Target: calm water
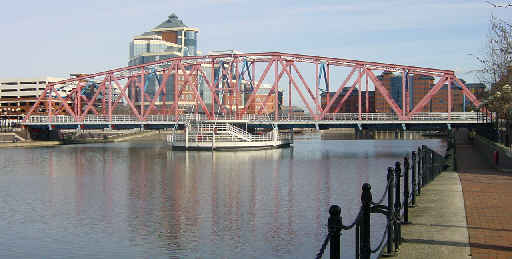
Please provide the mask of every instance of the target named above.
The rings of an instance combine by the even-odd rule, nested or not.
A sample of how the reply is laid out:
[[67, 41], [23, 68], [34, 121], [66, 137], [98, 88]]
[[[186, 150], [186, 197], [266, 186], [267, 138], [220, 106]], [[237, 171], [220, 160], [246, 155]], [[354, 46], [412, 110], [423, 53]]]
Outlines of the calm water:
[[[158, 142], [120, 143], [115, 144], [63, 146], [48, 148], [0, 149], [0, 258], [313, 258], [326, 234], [327, 210], [331, 204], [341, 205], [344, 224], [351, 224], [360, 205], [360, 187], [365, 182], [371, 182], [374, 201], [383, 193], [386, 167], [423, 143], [442, 151], [445, 144], [438, 140], [404, 141], [338, 140], [298, 139], [293, 148], [262, 151], [228, 152], [194, 152], [172, 151]], [[353, 258], [354, 231], [344, 232], [342, 253], [345, 258]], [[383, 228], [384, 216], [374, 215], [371, 221], [381, 225], [374, 229], [372, 247], [380, 239]]]

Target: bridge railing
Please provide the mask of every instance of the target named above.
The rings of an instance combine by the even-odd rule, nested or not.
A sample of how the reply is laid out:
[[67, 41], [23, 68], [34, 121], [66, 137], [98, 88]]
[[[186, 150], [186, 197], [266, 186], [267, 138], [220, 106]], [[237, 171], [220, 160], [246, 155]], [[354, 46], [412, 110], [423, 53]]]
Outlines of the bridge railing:
[[[217, 115], [213, 120], [202, 114], [162, 115], [148, 115], [143, 122], [166, 122], [207, 121], [242, 121], [261, 122], [284, 121], [384, 121], [400, 121], [399, 117], [395, 114], [389, 113], [362, 113], [360, 117], [358, 113], [328, 113], [321, 120], [317, 120], [315, 116], [309, 115], [280, 115], [276, 120], [273, 115], [264, 115], [248, 114], [236, 116], [237, 115]], [[53, 123], [60, 124], [117, 123], [134, 123], [141, 122], [136, 116], [128, 115], [112, 115], [111, 117], [102, 115], [88, 115], [84, 117], [82, 121], [77, 122], [72, 116], [62, 115], [55, 115], [51, 117], [47, 116], [31, 115], [25, 124], [49, 124]], [[458, 112], [446, 113], [435, 112], [431, 113], [416, 113], [409, 120], [416, 121], [462, 121], [485, 122], [486, 118], [485, 114], [478, 112]]]

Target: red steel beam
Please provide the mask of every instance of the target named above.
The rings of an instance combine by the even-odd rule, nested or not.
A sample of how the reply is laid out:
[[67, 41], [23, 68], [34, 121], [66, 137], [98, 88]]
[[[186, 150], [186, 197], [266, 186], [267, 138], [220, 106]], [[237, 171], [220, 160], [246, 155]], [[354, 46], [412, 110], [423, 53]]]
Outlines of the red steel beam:
[[[205, 80], [207, 85], [211, 92], [213, 97], [212, 104], [212, 112], [211, 110], [212, 118], [216, 117], [215, 116], [214, 114], [215, 114], [214, 104], [216, 101], [222, 111], [224, 115], [225, 113], [226, 115], [226, 111], [225, 109], [222, 105], [216, 93], [216, 91], [213, 85], [207, 77], [204, 71], [200, 68], [199, 67], [199, 71], [203, 76]], [[213, 76], [213, 71], [212, 74]]]
[[[182, 68], [183, 70], [184, 79], [185, 79], [184, 83], [180, 88], [178, 92], [177, 96], [175, 96], [175, 99], [178, 100], [182, 93], [184, 88], [188, 85], [192, 82], [188, 81], [191, 79], [188, 77], [188, 74], [191, 74], [197, 71], [197, 66], [193, 66], [191, 71], [187, 74], [186, 70], [184, 66], [180, 63], [178, 63], [177, 66], [178, 68]], [[171, 109], [173, 111], [176, 113], [178, 108], [178, 102], [180, 101], [178, 101], [174, 103]], [[175, 89], [177, 86], [178, 85], [175, 85]]]
[[[362, 83], [360, 79], [358, 85], [359, 85], [358, 98], [358, 119], [361, 120], [362, 120]], [[360, 73], [360, 77], [362, 77], [363, 73], [362, 74], [361, 67], [359, 73]]]
[[[336, 107], [334, 113], [338, 113], [338, 112], [341, 108], [344, 103], [348, 98], [351, 94], [353, 90], [360, 81], [362, 77], [362, 75], [360, 72], [359, 75], [355, 82], [352, 85], [344, 96], [340, 102]], [[334, 98], [333, 102], [335, 100]]]
[[269, 70], [273, 63], [278, 61], [271, 61], [273, 62], [268, 62], [268, 63], [256, 86], [256, 87], [250, 97], [243, 110], [242, 109], [242, 114], [246, 114], [247, 109], [252, 102], [254, 101], [256, 94], [258, 91], [261, 85]]
[[274, 110], [274, 115], [276, 116], [275, 111], [277, 108], [278, 103], [277, 103], [278, 87], [278, 83], [282, 77], [285, 71], [283, 69], [277, 76], [278, 68], [278, 64], [276, 61], [275, 66], [276, 79], [271, 89], [267, 95], [266, 95], [261, 107], [260, 108], [257, 112], [257, 114], [261, 114], [261, 113], [265, 107], [265, 106], [274, 92], [274, 101], [276, 106]]
[[[209, 119], [210, 118], [211, 118], [208, 110], [201, 97], [200, 96], [196, 86], [198, 82], [197, 81], [199, 80], [195, 80], [194, 79], [195, 83], [192, 83], [192, 87], [191, 88], [193, 89], [195, 96], [196, 94], [196, 98], [200, 103], [201, 107]], [[185, 83], [186, 81], [185, 86], [188, 82], [189, 85], [191, 82], [190, 75], [192, 75], [197, 72], [198, 66], [195, 66], [195, 69], [194, 69], [190, 72], [187, 74], [184, 66], [181, 63], [177, 65], [181, 66], [179, 67], [184, 71]]]
[[[118, 86], [118, 89], [122, 92], [126, 91], [127, 87], [132, 83], [133, 79], [131, 76], [125, 86], [121, 87], [122, 86]], [[116, 110], [115, 109], [120, 100], [124, 98], [121, 94], [120, 97], [119, 95], [115, 101], [114, 99], [114, 102], [112, 110]]]
[[322, 119], [332, 106], [339, 95], [343, 90], [346, 85], [354, 73], [357, 69], [357, 67], [354, 67], [352, 70], [341, 85], [340, 86], [331, 100], [327, 102], [326, 106], [323, 110], [320, 116], [320, 119]]
[[308, 63], [314, 63], [315, 61], [322, 61], [332, 65], [343, 66], [348, 66], [352, 67], [357, 66], [366, 66], [372, 70], [381, 70], [398, 71], [406, 69], [411, 73], [417, 74], [422, 73], [431, 73], [430, 75], [436, 74], [437, 76], [446, 75], [454, 75], [454, 72], [450, 70], [442, 70], [438, 69], [392, 64], [354, 60], [316, 56], [311, 56], [298, 54], [294, 54], [275, 52], [267, 52], [265, 53], [228, 54], [216, 55], [177, 57], [138, 65], [125, 67], [69, 79], [56, 82], [56, 84], [63, 84], [76, 81], [104, 76], [110, 73], [114, 74], [115, 73], [142, 69], [146, 67], [165, 64], [179, 61], [184, 62], [190, 62], [196, 64], [205, 64], [209, 63], [211, 59], [223, 59], [246, 58], [259, 61], [270, 61], [278, 57], [290, 60]]
[[[240, 114], [247, 114], [247, 109], [254, 101], [255, 96], [273, 63], [288, 64], [292, 66], [317, 108], [316, 114], [313, 110], [309, 111], [316, 119], [323, 118], [343, 89], [339, 88], [333, 101], [328, 94], [326, 107], [322, 109], [319, 100], [318, 62], [326, 63], [328, 75], [330, 66], [359, 67], [365, 67], [366, 74], [373, 82], [377, 91], [381, 92], [389, 105], [402, 119], [409, 118], [420, 109], [417, 105], [414, 110], [409, 113], [408, 91], [403, 90], [402, 99], [402, 109], [392, 100], [386, 90], [373, 74], [372, 70], [407, 71], [412, 74], [420, 74], [441, 77], [453, 78], [462, 88], [464, 94], [476, 105], [480, 103], [468, 89], [455, 77], [453, 71], [419, 67], [344, 59], [275, 52], [268, 52], [264, 53], [230, 54], [186, 57], [178, 57], [139, 65], [120, 68], [60, 81], [53, 84], [49, 84], [25, 117], [25, 121], [30, 117], [43, 100], [48, 95], [49, 87], [76, 82], [78, 86], [63, 99], [56, 87], [50, 90], [55, 92], [60, 102], [58, 110], [64, 109], [78, 121], [83, 120], [87, 112], [92, 111], [97, 112], [93, 105], [101, 91], [105, 97], [103, 102], [108, 101], [108, 105], [103, 105], [103, 114], [111, 117], [113, 112], [121, 97], [114, 101], [112, 99], [112, 82], [106, 87], [106, 81], [114, 80], [126, 100], [129, 105], [135, 104], [126, 95], [127, 89], [136, 90], [129, 84], [121, 89], [117, 80], [131, 77], [135, 75], [140, 76], [141, 80], [139, 84], [140, 112], [134, 113], [141, 121], [154, 109], [155, 98], [159, 97], [162, 91], [166, 92], [165, 85], [161, 85], [152, 99], [144, 92], [145, 77], [146, 71], [154, 70], [163, 71], [162, 66], [172, 65], [180, 62], [183, 67], [190, 66], [199, 66], [203, 64], [212, 64], [212, 77], [216, 63], [221, 60], [230, 64], [228, 74], [229, 78], [228, 82], [230, 94], [235, 94], [236, 113], [238, 117], [239, 95], [239, 86], [233, 87], [231, 68], [234, 61], [236, 69], [235, 79], [238, 83], [239, 75], [238, 66], [241, 59], [247, 59], [251, 61], [253, 73], [252, 80], [255, 81], [255, 62], [266, 62], [267, 66], [261, 75], [255, 88]], [[103, 77], [103, 83], [96, 91], [92, 99], [86, 101], [87, 105], [83, 114], [81, 114], [81, 82], [88, 79], [97, 79]], [[310, 63], [315, 65], [316, 85], [314, 94], [294, 62]], [[223, 108], [217, 96], [216, 88], [211, 81], [208, 85], [213, 94], [212, 111], [208, 111], [202, 99], [198, 94], [197, 82], [186, 81], [185, 84], [194, 84], [193, 89], [197, 97], [196, 104], [202, 108], [205, 113], [214, 116], [215, 100]], [[283, 68], [281, 75], [286, 72], [290, 82], [289, 99], [291, 101], [291, 85], [293, 84], [304, 103], [309, 106], [308, 102], [302, 93], [292, 76], [292, 68]], [[54, 115], [54, 97], [51, 93], [46, 103], [48, 107], [47, 112], [50, 118]], [[177, 111], [179, 97], [183, 90], [175, 83], [175, 101], [172, 108]], [[70, 99], [73, 94], [75, 95], [76, 107], [74, 112], [69, 106], [66, 100]], [[369, 112], [369, 96], [366, 88], [366, 112]], [[145, 112], [145, 97], [152, 101]], [[362, 108], [362, 101], [359, 95], [359, 115], [361, 118]], [[208, 80], [201, 68], [194, 71], [202, 74]], [[278, 99], [278, 91], [274, 85], [274, 93]], [[359, 78], [360, 95], [362, 91], [362, 83]], [[449, 103], [451, 100], [451, 89], [449, 89]], [[222, 74], [226, 73], [224, 66]], [[278, 104], [276, 99], [276, 113]], [[188, 73], [187, 78], [193, 75]], [[404, 77], [404, 81], [408, 79]]]
[[443, 77], [436, 83], [432, 89], [430, 89], [428, 93], [424, 96], [407, 116], [408, 119], [411, 119], [413, 115], [423, 108], [432, 98], [438, 91], [448, 79], [447, 77]]
[[480, 102], [473, 94], [465, 85], [465, 84], [460, 81], [457, 77], [454, 77], [454, 79], [457, 83], [458, 85], [462, 87], [463, 93], [465, 96], [469, 98], [472, 103], [477, 107], [480, 107]]
[[92, 107], [93, 109], [93, 105], [97, 98], [97, 97], [99, 94], [105, 87], [107, 77], [105, 77], [103, 81], [100, 85], [100, 86], [97, 90], [93, 97], [91, 98], [87, 104], [85, 109], [80, 120], [81, 121], [83, 121], [84, 120], [87, 113]]
[[447, 81], [447, 88], [448, 97], [448, 118], [450, 121], [451, 117], [452, 102], [451, 85], [451, 81], [450, 77]]
[[318, 118], [313, 112], [313, 111], [310, 106], [303, 94], [302, 92], [297, 85], [291, 74], [291, 71], [289, 71], [283, 61], [281, 61], [283, 60], [279, 61], [283, 69], [288, 76], [294, 87], [301, 98], [303, 102], [306, 106], [312, 116], [314, 116], [315, 119], [319, 119]]
[[391, 107], [400, 119], [402, 120], [407, 119], [402, 115], [402, 111], [400, 108], [394, 101], [391, 97], [388, 92], [382, 84], [382, 82], [376, 78], [376, 77], [372, 71], [366, 68], [366, 72], [368, 76], [369, 75], [376, 89], [377, 90], [382, 94], [385, 100]]
[[[311, 91], [309, 86], [302, 76], [294, 62], [292, 63], [291, 63], [296, 72], [310, 96], [317, 108], [318, 106], [319, 108], [319, 104], [317, 98], [313, 95], [312, 91]], [[320, 111], [319, 111], [320, 113], [322, 112]]]
[[405, 117], [406, 115], [406, 87], [405, 89], [406, 81], [406, 71], [402, 71], [402, 105], [402, 116]]
[[141, 121], [143, 120], [141, 116], [138, 112], [133, 101], [125, 94], [126, 87], [130, 86], [132, 81], [133, 81], [133, 77], [131, 77], [124, 88], [123, 89], [117, 79], [113, 74], [112, 77], [112, 78], [120, 90], [122, 88], [121, 93], [122, 97], [123, 97], [130, 107], [134, 115]]
[[[365, 77], [366, 81], [365, 86], [366, 84], [365, 91], [365, 95], [366, 113], [369, 113], [369, 93], [368, 89], [369, 85], [368, 78], [368, 76], [365, 72]], [[365, 118], [368, 119], [368, 117]]]
[[145, 113], [143, 117], [145, 120], [147, 117], [154, 108], [154, 104], [159, 97], [161, 92], [162, 92], [166, 85], [168, 78], [170, 75], [173, 68], [174, 67], [170, 67], [166, 72], [164, 72], [162, 81], [159, 87], [155, 93], [151, 101], [147, 111]]

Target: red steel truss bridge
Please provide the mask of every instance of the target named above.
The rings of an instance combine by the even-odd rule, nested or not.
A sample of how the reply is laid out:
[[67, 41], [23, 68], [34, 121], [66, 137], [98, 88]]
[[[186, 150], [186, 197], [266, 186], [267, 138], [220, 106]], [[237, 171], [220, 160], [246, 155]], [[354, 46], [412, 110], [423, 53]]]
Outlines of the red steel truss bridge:
[[[426, 127], [468, 127], [488, 122], [481, 112], [452, 112], [453, 84], [476, 107], [480, 107], [480, 102], [456, 75], [454, 71], [403, 65], [275, 52], [264, 53], [231, 54], [179, 57], [82, 76], [48, 84], [24, 118], [23, 124], [28, 127], [54, 129], [87, 128], [170, 128], [183, 125], [191, 121], [244, 124], [258, 127], [277, 126], [281, 128], [310, 127], [322, 128], [341, 127], [377, 128], [396, 127], [405, 129]], [[420, 75], [434, 77], [434, 84], [424, 96], [411, 109], [407, 79], [411, 75]], [[401, 106], [397, 103], [375, 74], [388, 71], [402, 74], [402, 93]], [[439, 90], [447, 85], [446, 108], [444, 112], [423, 112], [425, 106], [429, 104]], [[369, 91], [374, 91], [382, 96], [391, 109], [390, 113], [369, 113]], [[339, 113], [340, 109], [356, 88], [358, 93], [358, 113]], [[305, 113], [299, 114], [292, 110], [292, 103], [304, 107]], [[330, 92], [335, 94], [327, 94], [322, 101], [322, 92]], [[156, 82], [151, 88], [149, 81]], [[276, 110], [278, 102], [281, 108]]]

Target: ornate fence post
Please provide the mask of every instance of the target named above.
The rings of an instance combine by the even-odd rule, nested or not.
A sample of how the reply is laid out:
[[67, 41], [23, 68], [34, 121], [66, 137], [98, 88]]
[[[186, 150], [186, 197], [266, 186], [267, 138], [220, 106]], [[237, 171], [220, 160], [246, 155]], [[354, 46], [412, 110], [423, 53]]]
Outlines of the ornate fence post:
[[371, 186], [368, 182], [362, 185], [362, 192], [361, 197], [362, 207], [361, 230], [361, 259], [370, 259], [371, 253], [370, 241], [371, 237], [370, 221], [371, 205], [372, 201]]
[[422, 179], [422, 184], [423, 188], [427, 183], [427, 180], [429, 172], [428, 168], [427, 168], [429, 164], [428, 157], [428, 152], [425, 145], [422, 145]]
[[416, 206], [415, 205], [416, 197], [416, 152], [414, 151], [412, 151], [412, 166], [411, 171], [412, 175], [411, 184], [411, 191], [412, 195], [411, 202], [412, 207]]
[[361, 226], [360, 222], [356, 222], [355, 231], [355, 254], [356, 254], [355, 258], [359, 259], [360, 257], [360, 224]]
[[388, 208], [389, 213], [387, 216], [388, 225], [387, 228], [388, 231], [387, 236], [388, 234], [387, 241], [387, 253], [390, 257], [393, 253], [392, 249], [393, 243], [393, 228], [394, 224], [393, 220], [394, 214], [393, 202], [394, 180], [394, 171], [393, 167], [388, 167], [387, 179], [388, 181]]
[[435, 156], [433, 151], [431, 150], [429, 150], [429, 155], [431, 160], [429, 161], [431, 161], [430, 172], [429, 183], [434, 179], [435, 173]]
[[409, 171], [410, 167], [409, 160], [407, 156], [405, 156], [404, 159], [404, 197], [403, 201], [404, 215], [404, 220], [403, 224], [408, 224], [408, 217], [409, 197]]
[[421, 195], [421, 187], [423, 186], [422, 177], [423, 173], [422, 168], [422, 159], [423, 155], [422, 151], [420, 147], [418, 147], [417, 156], [418, 154], [418, 168], [417, 166], [418, 174], [418, 195]]
[[336, 259], [340, 259], [340, 239], [342, 227], [341, 208], [336, 205], [332, 205], [329, 210], [330, 215], [328, 219], [328, 231], [330, 238], [330, 258]]
[[396, 222], [395, 229], [395, 250], [397, 250], [399, 246], [401, 237], [400, 215], [401, 207], [400, 197], [401, 193], [400, 185], [401, 169], [401, 165], [399, 161], [398, 160], [395, 164], [395, 205], [394, 203], [395, 211], [395, 218]]

